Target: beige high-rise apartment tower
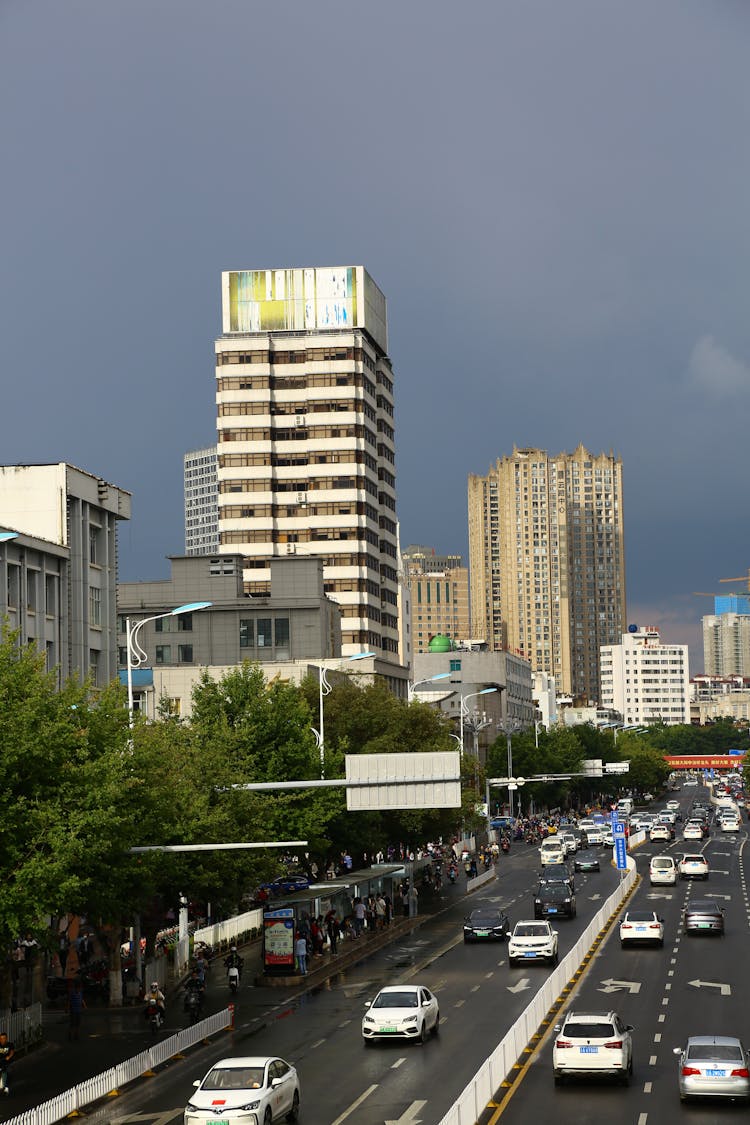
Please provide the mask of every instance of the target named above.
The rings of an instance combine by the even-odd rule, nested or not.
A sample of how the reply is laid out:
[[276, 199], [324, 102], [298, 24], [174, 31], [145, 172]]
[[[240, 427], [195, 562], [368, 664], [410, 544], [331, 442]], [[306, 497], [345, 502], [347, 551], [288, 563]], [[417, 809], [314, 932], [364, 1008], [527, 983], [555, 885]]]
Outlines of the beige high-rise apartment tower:
[[216, 342], [216, 371], [219, 552], [243, 555], [244, 590], [251, 598], [269, 595], [271, 558], [290, 554], [323, 558], [325, 592], [341, 605], [342, 652], [347, 656], [371, 650], [392, 664], [399, 662], [399, 603], [393, 377], [388, 351], [385, 297], [362, 266], [233, 271], [222, 274], [223, 332]]
[[485, 638], [492, 649], [506, 648], [528, 658], [533, 669], [554, 676], [557, 692], [592, 701], [599, 700], [599, 646], [618, 643], [625, 626], [625, 578], [622, 494], [622, 462], [612, 454], [594, 456], [581, 445], [572, 453], [549, 454], [542, 449], [514, 447], [513, 454], [499, 459], [486, 476], [470, 475], [468, 485], [469, 559], [473, 636]]

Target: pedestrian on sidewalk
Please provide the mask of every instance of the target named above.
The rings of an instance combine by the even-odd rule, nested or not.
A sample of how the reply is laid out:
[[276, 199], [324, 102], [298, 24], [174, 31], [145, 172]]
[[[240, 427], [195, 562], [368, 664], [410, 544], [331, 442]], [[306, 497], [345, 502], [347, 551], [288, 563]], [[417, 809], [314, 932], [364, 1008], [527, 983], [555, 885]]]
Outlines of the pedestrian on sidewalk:
[[84, 998], [81, 979], [78, 977], [73, 980], [68, 999], [68, 1008], [69, 1022], [68, 1039], [75, 1042], [79, 1039], [82, 1011], [86, 1006]]
[[327, 914], [325, 920], [326, 928], [330, 947], [330, 951], [333, 956], [337, 953], [337, 944], [339, 933], [339, 924], [337, 919], [335, 910], [331, 909]]
[[295, 946], [295, 952], [297, 960], [298, 970], [300, 975], [307, 975], [307, 940], [305, 936], [298, 931]]

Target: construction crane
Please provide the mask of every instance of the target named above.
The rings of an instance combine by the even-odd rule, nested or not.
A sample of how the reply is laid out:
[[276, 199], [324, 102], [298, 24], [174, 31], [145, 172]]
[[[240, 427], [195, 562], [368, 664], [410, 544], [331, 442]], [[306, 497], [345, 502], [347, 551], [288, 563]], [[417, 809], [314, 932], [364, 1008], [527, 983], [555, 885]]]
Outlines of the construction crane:
[[747, 591], [750, 595], [750, 569], [749, 567], [747, 574], [736, 578], [722, 578], [718, 580], [723, 583], [745, 582], [747, 586]]

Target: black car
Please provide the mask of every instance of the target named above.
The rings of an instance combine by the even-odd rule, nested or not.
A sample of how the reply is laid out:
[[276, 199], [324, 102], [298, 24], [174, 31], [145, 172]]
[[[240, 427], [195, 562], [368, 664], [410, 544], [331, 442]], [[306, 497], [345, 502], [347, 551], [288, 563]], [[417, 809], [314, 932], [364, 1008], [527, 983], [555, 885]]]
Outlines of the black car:
[[576, 901], [568, 883], [563, 882], [541, 884], [534, 899], [534, 915], [537, 919], [552, 916], [564, 915], [573, 918], [576, 914]]
[[512, 929], [508, 917], [503, 911], [491, 908], [477, 908], [465, 920], [463, 930], [464, 942], [469, 942], [481, 940], [506, 940]]
[[543, 868], [539, 875], [539, 885], [541, 886], [547, 883], [566, 881], [570, 886], [571, 890], [575, 890], [575, 880], [573, 871], [567, 863], [561, 863], [557, 864], [550, 864]]
[[684, 928], [686, 934], [703, 933], [713, 933], [722, 936], [725, 930], [724, 913], [723, 909], [710, 900], [693, 900], [688, 903], [684, 913]]
[[598, 856], [594, 851], [588, 850], [577, 852], [574, 862], [575, 871], [600, 871], [600, 864]]

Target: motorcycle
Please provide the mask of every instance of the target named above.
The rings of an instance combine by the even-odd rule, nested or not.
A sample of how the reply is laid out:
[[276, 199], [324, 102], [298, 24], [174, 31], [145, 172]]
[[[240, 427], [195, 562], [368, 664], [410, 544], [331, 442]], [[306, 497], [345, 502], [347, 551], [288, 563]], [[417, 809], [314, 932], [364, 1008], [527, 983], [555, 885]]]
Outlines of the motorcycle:
[[191, 1024], [195, 1024], [200, 1020], [203, 1002], [203, 998], [201, 994], [198, 990], [192, 989], [185, 994], [184, 1007], [189, 1016]]
[[238, 990], [240, 978], [239, 968], [236, 966], [230, 966], [227, 973], [229, 989], [232, 994], [236, 994]]
[[148, 999], [146, 1013], [150, 1026], [153, 1035], [157, 1035], [164, 1021], [164, 1013], [157, 1000], [152, 998]]
[[457, 872], [455, 866], [451, 866], [448, 873], [450, 882], [453, 886], [456, 882]]
[[501, 845], [501, 849], [503, 853], [507, 854], [510, 850], [510, 843], [507, 838], [503, 838]]

